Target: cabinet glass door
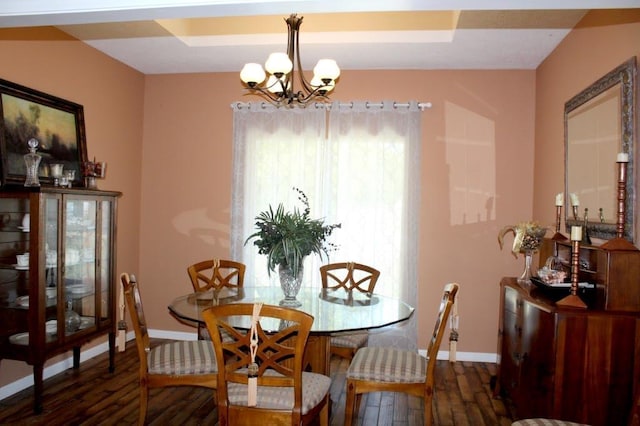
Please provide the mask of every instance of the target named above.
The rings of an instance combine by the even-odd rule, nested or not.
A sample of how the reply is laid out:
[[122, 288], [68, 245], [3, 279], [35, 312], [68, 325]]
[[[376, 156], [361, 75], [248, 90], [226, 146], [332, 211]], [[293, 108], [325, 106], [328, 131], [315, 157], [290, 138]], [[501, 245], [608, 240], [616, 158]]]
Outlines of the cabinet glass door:
[[64, 324], [58, 320], [58, 305], [61, 293], [59, 288], [60, 276], [59, 259], [58, 254], [60, 251], [59, 236], [58, 238], [60, 211], [60, 197], [46, 197], [44, 203], [44, 215], [43, 240], [45, 243], [44, 282], [45, 290], [45, 303], [46, 307], [45, 312], [45, 330], [47, 342], [58, 340], [58, 329], [64, 330]]
[[[3, 357], [6, 349], [11, 352], [15, 350], [6, 348], [13, 345], [20, 347], [25, 347], [29, 344], [30, 316], [28, 315], [30, 299], [34, 293], [29, 281], [30, 226], [29, 205], [29, 200], [23, 197], [0, 197], [0, 353]], [[20, 264], [17, 260], [22, 257]]]
[[101, 221], [100, 257], [100, 287], [101, 291], [100, 310], [100, 319], [103, 320], [109, 319], [110, 315], [109, 303], [111, 299], [111, 277], [111, 269], [107, 266], [111, 264], [111, 257], [110, 259], [112, 241], [111, 238], [110, 226], [112, 218], [111, 202], [105, 200], [101, 202]]
[[83, 198], [64, 197], [64, 259], [65, 330], [65, 334], [68, 336], [95, 325], [96, 311], [96, 243], [97, 201]]

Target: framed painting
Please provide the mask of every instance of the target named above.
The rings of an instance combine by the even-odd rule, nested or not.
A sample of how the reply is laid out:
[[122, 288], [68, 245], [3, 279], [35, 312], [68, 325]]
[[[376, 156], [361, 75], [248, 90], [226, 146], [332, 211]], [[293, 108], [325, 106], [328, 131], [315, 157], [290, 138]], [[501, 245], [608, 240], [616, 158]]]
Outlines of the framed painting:
[[26, 177], [26, 170], [24, 157], [29, 151], [28, 141], [34, 137], [38, 142], [37, 152], [41, 157], [38, 175], [41, 184], [53, 184], [54, 180], [51, 174], [51, 164], [62, 164], [65, 171], [75, 170], [72, 186], [84, 187], [84, 183], [82, 166], [87, 160], [86, 142], [83, 106], [75, 103], [4, 80], [0, 79], [0, 139], [1, 173], [2, 185], [23, 185]]

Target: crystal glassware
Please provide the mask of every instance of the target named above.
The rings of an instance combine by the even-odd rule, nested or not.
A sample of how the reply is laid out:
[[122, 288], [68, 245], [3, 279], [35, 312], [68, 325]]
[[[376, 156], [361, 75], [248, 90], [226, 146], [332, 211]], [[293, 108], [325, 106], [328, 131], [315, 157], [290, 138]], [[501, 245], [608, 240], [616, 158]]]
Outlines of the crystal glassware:
[[72, 187], [72, 183], [75, 178], [75, 170], [68, 170], [64, 172], [67, 179], [67, 187], [70, 188]]
[[62, 177], [63, 173], [63, 169], [64, 165], [59, 163], [53, 163], [55, 164], [50, 164], [50, 171], [51, 175], [54, 179], [54, 186], [59, 186], [60, 184], [60, 178]]
[[38, 174], [39, 166], [42, 157], [36, 153], [36, 149], [39, 143], [37, 139], [33, 138], [28, 141], [29, 153], [25, 154], [24, 158], [26, 170], [26, 176], [24, 186], [27, 187], [39, 187], [40, 185]]
[[81, 323], [81, 319], [79, 314], [73, 310], [72, 300], [67, 300], [67, 308], [65, 312], [65, 333], [72, 333], [76, 331], [80, 328]]

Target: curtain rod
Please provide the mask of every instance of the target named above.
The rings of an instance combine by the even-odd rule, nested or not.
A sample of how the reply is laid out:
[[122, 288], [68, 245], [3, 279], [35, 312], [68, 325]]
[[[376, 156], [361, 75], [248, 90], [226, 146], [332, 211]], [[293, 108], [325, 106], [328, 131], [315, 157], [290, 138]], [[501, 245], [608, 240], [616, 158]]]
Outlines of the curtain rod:
[[[233, 108], [241, 109], [244, 108], [250, 108], [252, 104], [257, 106], [258, 104], [264, 109], [270, 107], [279, 108], [279, 107], [267, 102], [236, 102], [229, 105]], [[330, 110], [332, 105], [338, 104], [341, 107], [347, 107], [345, 108], [353, 107], [355, 102], [340, 102], [330, 103], [318, 102], [309, 104], [308, 106], [314, 106], [318, 109], [324, 108], [325, 109]], [[366, 101], [364, 103], [366, 108], [383, 108], [385, 104], [382, 102], [372, 102]], [[432, 102], [420, 102], [416, 104], [420, 110], [423, 111], [432, 107]], [[407, 102], [402, 103], [394, 101], [392, 104], [394, 108], [408, 108], [411, 104]]]

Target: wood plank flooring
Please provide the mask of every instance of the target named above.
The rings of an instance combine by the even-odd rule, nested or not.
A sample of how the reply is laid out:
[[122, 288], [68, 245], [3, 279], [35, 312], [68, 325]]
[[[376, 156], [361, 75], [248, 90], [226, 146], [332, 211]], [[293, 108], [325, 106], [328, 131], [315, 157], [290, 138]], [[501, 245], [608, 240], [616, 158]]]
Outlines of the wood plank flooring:
[[[136, 425], [138, 414], [138, 362], [134, 342], [130, 341], [124, 353], [116, 353], [116, 374], [108, 373], [108, 355], [104, 354], [82, 363], [79, 370], [68, 370], [46, 380], [44, 396], [44, 413], [35, 416], [32, 411], [33, 398], [32, 387], [0, 401], [0, 425]], [[511, 424], [509, 413], [501, 400], [492, 398], [489, 382], [496, 369], [495, 364], [439, 361], [437, 366], [434, 405], [435, 425], [465, 425], [476, 426], [489, 425], [506, 426]], [[147, 421], [149, 425], [216, 425], [217, 412], [210, 390], [190, 387], [153, 389], [150, 394]], [[356, 425], [423, 425], [423, 409], [421, 399], [393, 393], [372, 393], [363, 397]], [[349, 361], [334, 357], [331, 362], [332, 380], [332, 408], [331, 425], [342, 425], [344, 420], [345, 388], [345, 372]], [[155, 339], [153, 345], [163, 341]]]

